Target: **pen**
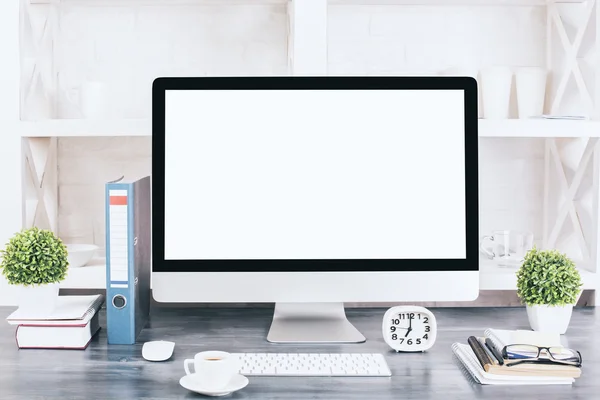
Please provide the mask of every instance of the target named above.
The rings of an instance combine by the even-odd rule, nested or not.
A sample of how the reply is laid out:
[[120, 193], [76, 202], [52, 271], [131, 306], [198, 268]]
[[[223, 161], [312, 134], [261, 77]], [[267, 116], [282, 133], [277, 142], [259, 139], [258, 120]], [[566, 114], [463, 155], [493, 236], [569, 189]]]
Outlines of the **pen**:
[[499, 362], [496, 357], [485, 343], [485, 338], [477, 337], [479, 338], [477, 338], [480, 343], [482, 348], [486, 353], [487, 354], [490, 361], [493, 365], [499, 365]]
[[496, 348], [491, 340], [492, 339], [486, 338], [485, 341], [486, 346], [492, 353], [498, 361], [500, 365], [504, 365], [503, 358]]
[[485, 349], [478, 340], [475, 336], [470, 336], [467, 341], [476, 357], [485, 371], [488, 372], [491, 365], [493, 365], [493, 361], [487, 353]]

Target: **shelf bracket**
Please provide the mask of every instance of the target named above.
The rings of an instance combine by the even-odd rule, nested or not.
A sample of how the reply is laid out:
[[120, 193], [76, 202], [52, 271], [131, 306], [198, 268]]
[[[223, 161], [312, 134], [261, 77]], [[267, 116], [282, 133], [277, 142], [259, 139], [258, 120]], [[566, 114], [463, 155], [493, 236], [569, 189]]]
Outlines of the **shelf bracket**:
[[23, 228], [37, 227], [50, 230], [57, 233], [58, 229], [57, 223], [58, 215], [57, 199], [58, 195], [57, 184], [57, 137], [46, 138], [22, 138], [23, 147], [24, 173], [23, 191], [24, 197], [24, 215]]
[[[589, 240], [586, 240], [575, 204], [576, 195], [581, 185], [593, 155], [600, 149], [600, 142], [598, 138], [589, 138], [570, 184], [567, 181], [567, 179], [555, 138], [548, 138], [546, 156], [552, 159], [556, 172], [561, 191], [564, 193], [565, 199], [559, 210], [553, 227], [549, 234], [545, 229], [544, 236], [544, 248], [555, 248], [560, 233], [566, 222], [567, 216], [569, 216], [579, 246], [584, 260], [590, 260]], [[547, 202], [545, 202], [545, 206], [544, 217], [548, 218]], [[550, 166], [547, 158], [547, 164], [546, 169]], [[545, 226], [547, 230], [547, 221], [545, 221]], [[547, 196], [547, 187], [544, 192]], [[547, 186], [549, 179], [546, 179]]]
[[566, 67], [557, 89], [556, 94], [551, 106], [551, 114], [557, 114], [565, 93], [569, 79], [573, 75], [580, 95], [584, 102], [589, 115], [594, 115], [594, 102], [591, 96], [582, 74], [577, 57], [585, 34], [591, 20], [592, 12], [595, 6], [596, 0], [590, 0], [586, 2], [582, 24], [578, 27], [576, 35], [572, 43], [569, 39], [557, 6], [557, 2], [553, 1], [548, 4], [548, 11], [550, 16], [556, 27], [561, 43], [566, 54]]
[[[43, 110], [33, 110], [31, 115], [21, 115], [22, 119], [52, 118], [54, 114], [52, 99], [55, 91], [54, 84], [54, 69], [53, 60], [54, 42], [57, 36], [58, 24], [58, 11], [56, 5], [51, 5], [42, 8], [34, 7], [29, 0], [21, 0], [22, 12], [22, 20], [20, 36], [25, 47], [31, 50], [32, 56], [23, 57], [24, 72], [27, 76], [22, 93], [22, 110], [27, 110], [32, 106], [28, 103], [38, 100], [47, 105]], [[35, 99], [36, 96], [41, 96], [41, 99]]]

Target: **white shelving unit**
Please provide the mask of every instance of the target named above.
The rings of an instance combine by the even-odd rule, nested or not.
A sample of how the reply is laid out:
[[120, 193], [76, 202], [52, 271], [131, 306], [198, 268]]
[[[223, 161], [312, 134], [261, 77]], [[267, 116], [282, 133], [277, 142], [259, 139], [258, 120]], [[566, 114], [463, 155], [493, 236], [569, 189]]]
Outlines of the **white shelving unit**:
[[[480, 286], [481, 290], [514, 290], [516, 287], [517, 278], [516, 276], [517, 270], [513, 268], [498, 266], [491, 262], [483, 261], [480, 264], [480, 269], [482, 272], [480, 279]], [[588, 265], [588, 269], [580, 268], [580, 272], [584, 290], [597, 290], [597, 273], [591, 272]]]
[[[70, 270], [66, 279], [61, 283], [61, 287], [67, 289], [104, 289], [106, 286], [106, 271], [104, 259], [96, 259], [84, 267]], [[480, 290], [513, 290], [516, 286], [516, 270], [511, 268], [497, 266], [491, 262], [485, 261], [480, 262], [480, 269], [482, 272], [480, 276]], [[583, 288], [593, 290], [597, 289], [597, 274], [587, 269], [580, 269], [583, 283]]]
[[[553, 44], [560, 43], [564, 65], [553, 92], [549, 94], [548, 112], [554, 114], [564, 100], [566, 88], [570, 78], [575, 83], [586, 114], [590, 119], [585, 121], [548, 119], [479, 120], [479, 135], [482, 141], [488, 138], [540, 138], [545, 150], [544, 188], [557, 182], [562, 189], [562, 196], [554, 196], [546, 189], [543, 203], [539, 207], [544, 209], [544, 246], [553, 247], [559, 234], [567, 223], [571, 224], [582, 254], [582, 261], [578, 263], [583, 275], [585, 289], [595, 290], [595, 303], [600, 305], [600, 279], [598, 275], [600, 260], [600, 64], [600, 8], [596, 0], [581, 1], [575, 0], [331, 0], [230, 0], [226, 1], [204, 0], [135, 0], [141, 3], [157, 3], [175, 6], [198, 3], [214, 6], [226, 4], [288, 4], [288, 56], [290, 73], [297, 75], [327, 75], [328, 6], [422, 5], [433, 6], [468, 5], [546, 6], [547, 54], [547, 69], [557, 68]], [[0, 117], [0, 146], [15, 146], [19, 139], [22, 144], [22, 157], [18, 163], [14, 157], [5, 157], [3, 168], [22, 169], [21, 185], [5, 188], [9, 193], [22, 194], [22, 224], [16, 227], [14, 215], [5, 216], [0, 209], [0, 221], [13, 221], [0, 228], [0, 241], [22, 226], [43, 225], [56, 230], [57, 212], [57, 137], [111, 136], [151, 136], [151, 124], [149, 119], [89, 120], [66, 119], [31, 121], [21, 121], [21, 110], [14, 110], [14, 104], [22, 104], [28, 93], [22, 93], [19, 85], [9, 84], [0, 94], [0, 105], [11, 107], [6, 118]], [[45, 91], [53, 90], [45, 72], [55, 73], [51, 58], [45, 57], [42, 49], [53, 44], [58, 24], [56, 7], [78, 0], [20, 0], [20, 7], [14, 1], [0, 4], [0, 25], [11, 28], [12, 34], [0, 39], [0, 51], [9, 57], [2, 60], [13, 74], [9, 81], [22, 82], [18, 43], [28, 28], [34, 31], [33, 53], [37, 55], [36, 72], [29, 81], [30, 87], [38, 85]], [[92, 265], [71, 271], [63, 288], [105, 288], [104, 261], [96, 259]], [[480, 265], [482, 290], [515, 290], [515, 272], [483, 261]], [[586, 27], [592, 23], [596, 25], [596, 67], [594, 79], [586, 81], [579, 65], [578, 54]], [[587, 141], [574, 174], [568, 181], [558, 143], [565, 140]], [[581, 3], [584, 11], [572, 41], [560, 17], [560, 6], [564, 3]], [[584, 232], [580, 222], [581, 210], [574, 203], [575, 191], [588, 184], [587, 192], [593, 197], [590, 212], [593, 228]], [[24, 16], [36, 7], [44, 7], [45, 21], [42, 25], [24, 26]], [[87, 0], [80, 3], [98, 6], [120, 4], [112, 0]], [[551, 213], [551, 201], [558, 198], [561, 202], [558, 214]], [[591, 170], [593, 177], [591, 183], [582, 176]]]
[[[84, 267], [70, 270], [66, 279], [62, 282], [61, 287], [67, 289], [104, 289], [106, 285], [105, 259], [98, 259], [94, 260]], [[516, 269], [498, 266], [489, 261], [480, 261], [480, 290], [514, 290], [516, 287]], [[597, 287], [597, 273], [590, 271], [591, 267], [587, 266], [586, 268], [580, 268], [583, 285], [584, 290], [595, 290]]]
[[493, 120], [479, 119], [479, 138], [487, 138], [485, 137], [521, 138], [529, 137], [536, 138], [589, 138], [600, 137], [600, 121], [592, 120], [585, 120], [583, 121], [575, 120], [535, 119], [517, 119]]
[[86, 266], [78, 268], [73, 268], [69, 269], [66, 279], [61, 284], [61, 288], [68, 289], [106, 289], [106, 266], [104, 258], [94, 258]]

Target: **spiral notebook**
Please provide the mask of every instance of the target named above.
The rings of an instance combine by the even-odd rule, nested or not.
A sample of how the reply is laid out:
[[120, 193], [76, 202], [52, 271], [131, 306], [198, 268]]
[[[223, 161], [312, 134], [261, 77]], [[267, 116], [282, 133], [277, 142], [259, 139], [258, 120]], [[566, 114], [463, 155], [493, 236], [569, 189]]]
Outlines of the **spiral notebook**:
[[512, 343], [523, 343], [549, 347], [558, 346], [563, 346], [568, 347], [567, 343], [563, 343], [560, 334], [546, 334], [538, 332], [519, 330], [506, 330], [489, 328], [484, 331], [484, 335], [492, 341], [499, 352], [506, 345]]
[[545, 376], [524, 376], [504, 375], [492, 374], [485, 371], [477, 359], [473, 351], [469, 345], [460, 343], [453, 343], [452, 350], [464, 372], [465, 372], [474, 380], [478, 383], [484, 385], [549, 385], [572, 384], [575, 380], [572, 378], [568, 378]]
[[42, 325], [46, 326], [55, 325], [59, 325], [63, 326], [68, 325], [79, 326], [87, 324], [101, 307], [104, 301], [104, 295], [84, 295], [82, 296], [59, 296], [57, 302], [57, 308], [50, 314], [42, 314], [18, 309], [6, 318], [7, 322], [12, 325], [33, 325], [38, 326]]

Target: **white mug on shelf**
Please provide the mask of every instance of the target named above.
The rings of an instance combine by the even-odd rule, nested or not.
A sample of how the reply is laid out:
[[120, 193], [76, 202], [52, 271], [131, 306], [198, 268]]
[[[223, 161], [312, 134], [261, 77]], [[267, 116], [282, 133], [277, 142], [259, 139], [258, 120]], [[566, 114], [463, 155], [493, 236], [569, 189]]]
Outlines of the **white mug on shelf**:
[[[225, 387], [231, 380], [240, 371], [241, 365], [237, 357], [229, 353], [221, 351], [206, 351], [195, 354], [194, 359], [184, 359], [184, 369], [187, 375], [193, 374], [195, 379], [207, 390], [219, 390]], [[190, 365], [193, 365], [193, 371], [190, 369]]]
[[533, 234], [530, 232], [525, 232], [505, 230], [492, 231], [492, 235], [483, 237], [480, 244], [480, 251], [499, 266], [516, 267], [520, 266], [527, 252], [533, 248]]
[[510, 106], [510, 99], [512, 83], [512, 72], [511, 68], [504, 66], [490, 66], [482, 69], [480, 73], [481, 79], [481, 85], [483, 108], [483, 116], [487, 119], [505, 119], [509, 118]]
[[97, 81], [89, 81], [82, 84], [79, 89], [79, 93], [78, 97], [72, 97], [69, 91], [66, 91], [67, 99], [74, 104], [78, 106], [84, 118], [95, 119], [107, 117], [108, 111], [108, 91], [107, 86], [105, 83]]
[[519, 118], [524, 118], [535, 117], [543, 115], [545, 95], [546, 91], [547, 72], [544, 68], [538, 67], [523, 67], [516, 70], [516, 87], [518, 108]]

